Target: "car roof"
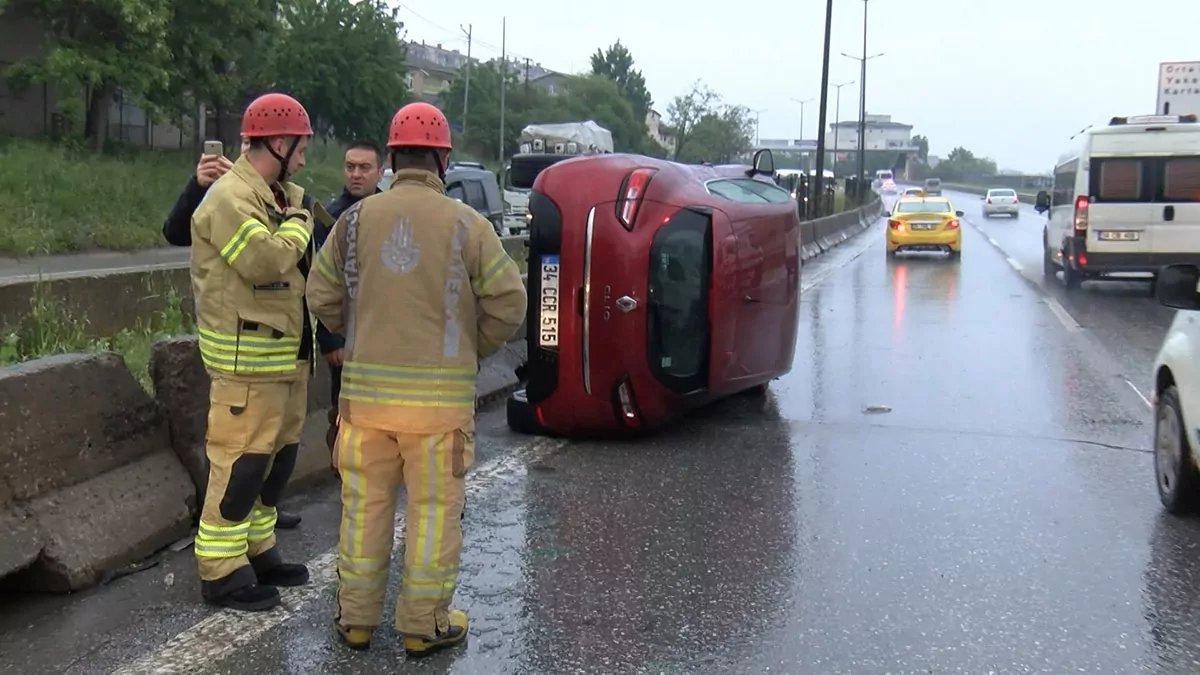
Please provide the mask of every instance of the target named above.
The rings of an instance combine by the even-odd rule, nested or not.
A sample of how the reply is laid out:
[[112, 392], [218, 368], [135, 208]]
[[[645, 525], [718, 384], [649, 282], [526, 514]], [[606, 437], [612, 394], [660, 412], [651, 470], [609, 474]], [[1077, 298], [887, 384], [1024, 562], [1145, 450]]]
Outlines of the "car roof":
[[900, 202], [910, 203], [915, 202], [928, 202], [948, 204], [950, 199], [943, 197], [922, 197], [918, 196], [910, 197], [902, 195], [897, 201]]
[[999, 187], [997, 188], [989, 188], [987, 192], [1015, 192], [1015, 188]]

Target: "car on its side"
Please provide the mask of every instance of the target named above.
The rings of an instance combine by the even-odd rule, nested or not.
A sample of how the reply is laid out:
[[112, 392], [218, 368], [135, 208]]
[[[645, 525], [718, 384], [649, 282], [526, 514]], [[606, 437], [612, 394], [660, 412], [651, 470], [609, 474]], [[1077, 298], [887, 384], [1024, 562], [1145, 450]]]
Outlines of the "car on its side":
[[984, 203], [982, 205], [982, 212], [986, 219], [997, 215], [1009, 215], [1014, 219], [1019, 218], [1020, 210], [1020, 203], [1018, 195], [1015, 190], [1007, 188], [994, 188], [988, 190], [981, 199]]
[[514, 183], [531, 180], [527, 335], [528, 357], [523, 373], [527, 385], [510, 396], [507, 408], [509, 426], [517, 432], [569, 436], [635, 434], [662, 427], [697, 406], [743, 391], [764, 392], [769, 382], [791, 370], [799, 319], [800, 225], [796, 201], [773, 181], [773, 156], [765, 149], [754, 155], [753, 165], [687, 165], [638, 155], [610, 154], [571, 158], [531, 155], [532, 167], [513, 166]]
[[949, 199], [940, 197], [910, 197], [897, 199], [890, 212], [885, 212], [884, 216], [888, 218], [886, 233], [886, 249], [888, 257], [894, 257], [899, 251], [939, 251], [948, 253], [951, 258], [956, 260], [961, 258], [962, 242], [961, 219], [965, 213], [955, 210]]

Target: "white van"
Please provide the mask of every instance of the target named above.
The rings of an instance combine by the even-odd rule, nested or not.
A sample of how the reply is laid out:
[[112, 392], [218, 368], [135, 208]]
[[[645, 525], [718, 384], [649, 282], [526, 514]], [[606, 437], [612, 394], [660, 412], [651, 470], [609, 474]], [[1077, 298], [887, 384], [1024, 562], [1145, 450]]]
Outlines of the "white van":
[[1077, 288], [1082, 281], [1098, 279], [1112, 273], [1156, 273], [1162, 266], [1179, 263], [1200, 264], [1200, 126], [1195, 115], [1114, 117], [1107, 126], [1088, 128], [1073, 139], [1074, 147], [1060, 158], [1054, 170], [1053, 191], [1037, 193], [1036, 211], [1049, 214], [1043, 235], [1043, 276], [1053, 278], [1061, 269], [1067, 289]]
[[876, 171], [875, 177], [873, 182], [873, 186], [877, 191], [882, 187], [884, 183], [890, 181], [894, 182], [894, 176], [892, 170], [882, 169]]

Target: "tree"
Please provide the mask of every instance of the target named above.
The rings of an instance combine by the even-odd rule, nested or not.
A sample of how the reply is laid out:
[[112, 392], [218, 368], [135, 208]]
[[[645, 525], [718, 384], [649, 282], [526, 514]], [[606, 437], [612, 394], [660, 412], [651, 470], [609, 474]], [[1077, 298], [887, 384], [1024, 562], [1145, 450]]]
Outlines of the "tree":
[[[505, 81], [505, 144], [511, 146], [524, 125], [527, 111], [540, 104], [545, 95], [538, 88], [524, 86], [515, 70], [510, 68], [503, 76], [500, 62], [495, 60], [471, 65], [469, 108], [465, 119], [467, 133], [456, 136], [455, 145], [465, 154], [483, 158], [499, 157], [500, 98], [501, 80]], [[443, 95], [443, 109], [452, 124], [463, 125], [463, 106], [466, 83], [465, 72], [459, 72]]]
[[945, 180], [956, 181], [969, 181], [996, 174], [996, 165], [994, 161], [987, 158], [978, 158], [970, 151], [960, 146], [953, 149], [943, 161], [938, 164], [936, 174]]
[[99, 150], [108, 139], [109, 113], [113, 100], [119, 95], [154, 109], [154, 102], [147, 99], [150, 91], [168, 86], [175, 74], [170, 70], [171, 54], [166, 38], [173, 15], [173, 0], [116, 0], [81, 2], [77, 0], [15, 0], [17, 4], [41, 21], [45, 31], [46, 51], [42, 59], [27, 58], [10, 67], [6, 73], [18, 91], [34, 82], [53, 82], [66, 92], [83, 90], [87, 92], [83, 110], [84, 136]]
[[274, 54], [275, 89], [295, 96], [308, 109], [316, 135], [336, 135], [342, 138], [379, 138], [385, 133], [393, 113], [405, 102], [407, 89], [404, 74], [404, 49], [400, 41], [403, 25], [396, 20], [396, 12], [382, 0], [284, 0], [280, 9], [283, 31]]
[[750, 111], [742, 106], [725, 106], [706, 112], [694, 125], [688, 145], [684, 152], [678, 155], [678, 160], [694, 163], [705, 161], [716, 163], [731, 163], [736, 161], [752, 148], [752, 140], [755, 122]]
[[679, 159], [691, 140], [696, 124], [707, 114], [711, 113], [720, 100], [719, 96], [705, 85], [701, 80], [696, 80], [687, 94], [676, 97], [668, 107], [667, 114], [669, 123], [676, 133], [676, 144], [674, 158]]
[[618, 41], [605, 50], [598, 49], [591, 57], [592, 74], [609, 78], [616, 83], [623, 96], [630, 104], [634, 113], [643, 123], [653, 103], [652, 99], [641, 71], [633, 68], [634, 60], [630, 52]]
[[546, 96], [536, 108], [529, 110], [526, 116], [530, 122], [549, 123], [592, 120], [612, 132], [614, 148], [617, 152], [649, 153], [653, 143], [648, 134], [643, 116], [639, 117], [630, 103], [622, 94], [615, 81], [606, 76], [590, 75], [568, 77], [564, 83], [563, 92], [556, 96]]
[[206, 0], [202, 4], [191, 0], [175, 0], [174, 17], [169, 29], [168, 40], [173, 52], [171, 72], [176, 76], [153, 96], [162, 108], [180, 115], [194, 115], [201, 101], [214, 109], [216, 130], [208, 135], [232, 144], [237, 137], [237, 128], [226, 128], [228, 117], [240, 115], [245, 99], [265, 88], [273, 79], [270, 60], [263, 58], [282, 31], [277, 17], [279, 0]]
[[929, 150], [929, 142], [927, 138], [922, 135], [916, 135], [911, 140], [913, 144], [918, 148], [918, 159], [923, 163], [927, 163]]

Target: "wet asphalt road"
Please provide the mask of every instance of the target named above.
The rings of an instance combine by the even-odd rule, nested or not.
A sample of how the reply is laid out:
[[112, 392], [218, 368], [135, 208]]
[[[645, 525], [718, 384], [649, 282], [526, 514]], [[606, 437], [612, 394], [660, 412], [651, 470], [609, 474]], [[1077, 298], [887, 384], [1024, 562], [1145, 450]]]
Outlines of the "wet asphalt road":
[[1068, 292], [1058, 275], [1052, 280], [1044, 279], [1042, 273], [1042, 234], [1046, 219], [1027, 204], [1021, 204], [1021, 215], [1017, 220], [1006, 216], [982, 217], [980, 196], [948, 191], [946, 195], [966, 214], [971, 224], [993, 241], [993, 245], [1014, 261], [1022, 274], [1054, 298], [1076, 323], [1106, 349], [1109, 357], [1148, 399], [1153, 391], [1153, 362], [1175, 311], [1160, 305], [1153, 299], [1153, 288], [1148, 275], [1123, 275], [1124, 280], [1087, 281], [1078, 289]]
[[305, 517], [299, 531], [281, 533], [283, 551], [314, 562], [314, 585], [286, 595], [287, 610], [254, 616], [213, 613], [198, 605], [191, 552], [171, 555], [157, 567], [73, 598], [18, 600], [0, 613], [0, 672], [7, 673], [462, 673], [866, 673], [1200, 673], [1200, 521], [1165, 517], [1154, 494], [1149, 411], [1124, 380], [1125, 371], [1087, 331], [1068, 331], [1039, 288], [1021, 277], [975, 228], [965, 228], [962, 263], [922, 255], [886, 260], [879, 225], [805, 269], [803, 315], [795, 367], [764, 400], [742, 397], [717, 404], [677, 428], [645, 441], [621, 444], [571, 443], [513, 437], [496, 411], [481, 416], [477, 469], [470, 479], [462, 585], [457, 599], [473, 619], [469, 646], [419, 663], [405, 663], [386, 621], [369, 653], [346, 651], [329, 630], [338, 497], [329, 487], [290, 502]]

